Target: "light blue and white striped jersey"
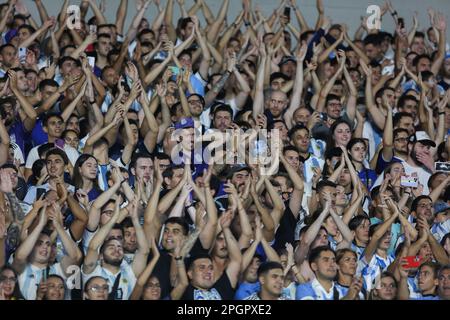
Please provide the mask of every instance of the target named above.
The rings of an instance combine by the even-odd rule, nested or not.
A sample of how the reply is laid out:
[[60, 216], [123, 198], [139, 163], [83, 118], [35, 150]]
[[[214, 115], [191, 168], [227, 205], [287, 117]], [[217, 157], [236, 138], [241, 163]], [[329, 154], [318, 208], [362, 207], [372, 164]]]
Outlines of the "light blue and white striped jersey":
[[449, 219], [442, 223], [435, 223], [431, 228], [431, 232], [438, 242], [440, 242], [445, 235], [450, 232], [450, 219]]
[[426, 295], [424, 296], [420, 295], [420, 297], [414, 298], [410, 298], [410, 300], [441, 300], [439, 296], [431, 295]]
[[[35, 300], [38, 287], [43, 275], [47, 268], [40, 268], [29, 263], [28, 263], [25, 268], [23, 272], [18, 276], [18, 281], [20, 288], [22, 294], [26, 300]], [[60, 262], [52, 265], [49, 269], [48, 275], [53, 275], [53, 274], [61, 276], [63, 279], [67, 279], [63, 271]]]
[[357, 261], [359, 261], [362, 257], [363, 253], [365, 249], [365, 247], [363, 247], [357, 246], [353, 241], [351, 244], [351, 250], [355, 252], [357, 255]]
[[[338, 283], [336, 283], [335, 286], [339, 293], [339, 296], [344, 297], [346, 296], [349, 290], [349, 287], [342, 285]], [[361, 290], [358, 295], [359, 296], [359, 300], [365, 300], [365, 297], [363, 293], [361, 291], [363, 290]]]
[[329, 292], [324, 289], [317, 279], [297, 286], [296, 295], [296, 300], [333, 300], [337, 298], [336, 300], [340, 299], [343, 297], [337, 289], [334, 283], [332, 287]]
[[98, 276], [106, 278], [109, 286], [109, 293], [111, 292], [115, 281], [120, 271], [121, 275], [120, 282], [118, 288], [118, 296], [123, 298], [121, 300], [128, 300], [133, 290], [136, 283], [136, 277], [130, 265], [124, 260], [123, 260], [120, 266], [120, 270], [115, 274], [98, 264], [92, 273], [86, 274], [82, 271], [83, 284], [85, 284], [91, 277]]
[[360, 260], [358, 261], [357, 274], [362, 276], [363, 280], [363, 287], [366, 291], [370, 291], [374, 288], [376, 284], [376, 280], [388, 267], [395, 259], [395, 255], [388, 255], [386, 259], [382, 257], [375, 253], [372, 257], [371, 261], [368, 263], [365, 259], [364, 255], [362, 255]]
[[413, 277], [412, 276], [408, 276], [407, 283], [408, 283], [409, 295], [409, 299], [415, 299], [421, 296], [420, 291], [418, 284], [418, 279], [417, 275]]

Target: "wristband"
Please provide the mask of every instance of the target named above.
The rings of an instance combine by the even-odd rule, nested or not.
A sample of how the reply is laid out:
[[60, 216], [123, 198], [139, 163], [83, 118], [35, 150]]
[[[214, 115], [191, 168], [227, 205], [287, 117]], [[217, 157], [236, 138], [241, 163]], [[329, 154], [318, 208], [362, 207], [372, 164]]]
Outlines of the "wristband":
[[184, 258], [182, 256], [179, 256], [174, 258], [176, 261], [180, 261]]
[[397, 16], [397, 11], [396, 10], [392, 12], [391, 15], [393, 16]]
[[24, 16], [24, 18], [29, 19], [31, 16], [31, 14], [27, 15], [29, 16]]
[[444, 115], [445, 113], [443, 110], [442, 112], [438, 112], [438, 115]]

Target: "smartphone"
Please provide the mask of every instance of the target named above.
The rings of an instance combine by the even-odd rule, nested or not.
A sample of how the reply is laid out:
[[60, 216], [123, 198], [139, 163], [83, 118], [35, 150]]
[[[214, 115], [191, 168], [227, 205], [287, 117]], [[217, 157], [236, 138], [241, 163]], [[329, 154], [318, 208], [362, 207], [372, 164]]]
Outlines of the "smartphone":
[[410, 177], [402, 176], [401, 179], [401, 186], [404, 187], [410, 187], [417, 188], [418, 186], [418, 181], [417, 177]]
[[169, 67], [172, 72], [172, 74], [176, 76], [180, 73], [180, 69], [177, 67], [172, 66], [170, 67]]
[[41, 271], [42, 273], [42, 282], [46, 282], [47, 280], [47, 274], [46, 269], [45, 269]]
[[283, 15], [286, 17], [287, 17], [288, 21], [290, 21], [290, 17], [291, 9], [290, 7], [286, 7], [285, 6]]
[[40, 199], [42, 195], [46, 193], [46, 190], [43, 188], [37, 188], [36, 191], [36, 201]]
[[326, 113], [321, 113], [320, 116], [321, 120], [325, 122], [326, 122], [328, 117]]
[[436, 162], [435, 165], [435, 170], [441, 172], [450, 172], [450, 162]]
[[27, 54], [27, 48], [21, 47], [19, 49], [19, 59], [21, 63], [25, 62]]
[[88, 56], [88, 62], [92, 69], [93, 70], [94, 70], [96, 61], [96, 58], [94, 57]]
[[90, 24], [89, 29], [90, 34], [94, 34], [97, 33], [97, 26], [95, 25], [91, 25]]
[[405, 27], [404, 20], [403, 18], [398, 18], [398, 25], [402, 28], [404, 28]]
[[407, 256], [402, 258], [402, 266], [405, 268], [409, 269], [416, 268], [420, 267], [421, 264], [423, 260], [424, 259], [418, 256]]

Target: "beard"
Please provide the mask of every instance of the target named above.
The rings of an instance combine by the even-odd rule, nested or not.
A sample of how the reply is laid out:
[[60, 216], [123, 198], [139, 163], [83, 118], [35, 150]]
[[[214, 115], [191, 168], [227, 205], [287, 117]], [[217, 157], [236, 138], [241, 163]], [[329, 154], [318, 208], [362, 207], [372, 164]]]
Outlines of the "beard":
[[104, 256], [104, 262], [111, 265], [116, 267], [120, 267], [121, 264], [123, 260], [123, 257], [119, 259], [110, 258], [106, 256]]

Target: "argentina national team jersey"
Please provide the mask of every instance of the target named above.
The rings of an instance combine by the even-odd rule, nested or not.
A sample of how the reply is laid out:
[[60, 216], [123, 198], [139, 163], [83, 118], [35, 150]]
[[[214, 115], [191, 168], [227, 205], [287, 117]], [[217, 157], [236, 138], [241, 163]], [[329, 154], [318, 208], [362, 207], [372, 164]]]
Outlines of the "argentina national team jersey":
[[297, 287], [296, 296], [296, 300], [338, 300], [343, 297], [333, 282], [333, 285], [329, 292], [324, 289], [317, 279], [311, 281], [303, 284], [301, 284]]
[[409, 276], [408, 277], [407, 281], [409, 292], [409, 299], [414, 300], [414, 299], [418, 299], [421, 296], [420, 291], [418, 284], [418, 279], [417, 275], [413, 277]]
[[[348, 294], [349, 288], [348, 286], [345, 286], [338, 283], [336, 283], [335, 286], [339, 293], [339, 296], [344, 297]], [[364, 290], [361, 290], [358, 295], [358, 299], [361, 300], [365, 300], [365, 296], [363, 292], [362, 291]]]
[[376, 279], [381, 275], [396, 258], [392, 255], [388, 255], [386, 259], [383, 258], [377, 254], [373, 254], [371, 261], [368, 264], [363, 254], [361, 258], [358, 262], [357, 273], [361, 275], [363, 279], [363, 288], [367, 291], [372, 290], [375, 286]]
[[351, 244], [351, 250], [357, 254], [357, 261], [358, 261], [362, 258], [365, 247], [361, 247], [357, 245], [353, 242]]
[[449, 219], [444, 222], [440, 223], [435, 223], [431, 228], [431, 232], [438, 242], [440, 242], [445, 235], [450, 232], [450, 219]]
[[106, 278], [109, 286], [109, 293], [111, 292], [115, 282], [117, 276], [121, 273], [121, 276], [117, 292], [117, 296], [122, 299], [118, 300], [128, 300], [132, 292], [136, 282], [136, 278], [132, 269], [130, 265], [124, 260], [123, 260], [120, 266], [120, 271], [116, 274], [114, 274], [105, 268], [103, 268], [99, 263], [91, 274], [85, 274], [82, 270], [83, 283], [85, 284], [91, 277], [98, 276]]
[[[21, 292], [23, 296], [26, 300], [35, 300], [39, 283], [41, 282], [44, 272], [47, 272], [47, 268], [40, 268], [29, 263], [28, 263], [25, 268], [23, 272], [19, 275], [18, 280]], [[56, 263], [49, 268], [48, 275], [58, 275], [65, 279], [67, 279], [63, 271], [60, 263]]]

